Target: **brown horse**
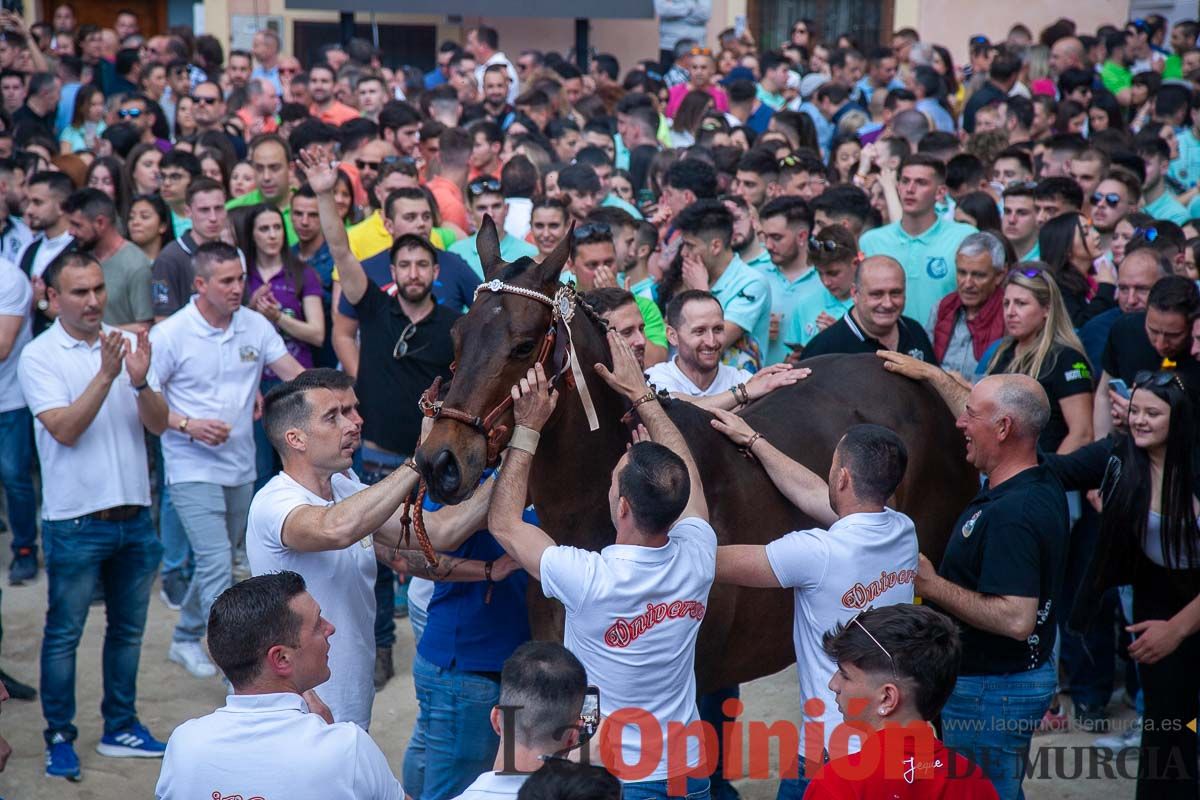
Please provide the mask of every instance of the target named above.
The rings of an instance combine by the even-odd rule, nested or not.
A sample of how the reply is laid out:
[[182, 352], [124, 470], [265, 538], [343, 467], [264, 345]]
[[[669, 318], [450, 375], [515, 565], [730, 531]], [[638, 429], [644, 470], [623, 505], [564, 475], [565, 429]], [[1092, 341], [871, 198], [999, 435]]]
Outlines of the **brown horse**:
[[[978, 488], [976, 474], [964, 461], [964, 444], [944, 403], [929, 387], [885, 372], [873, 355], [814, 358], [810, 377], [751, 404], [741, 414], [772, 443], [820, 475], [827, 475], [836, 443], [849, 425], [870, 421], [894, 429], [908, 445], [910, 459], [905, 479], [893, 504], [914, 518], [923, 552], [938, 564], [953, 521]], [[569, 351], [560, 345], [547, 355], [540, 346], [553, 325], [551, 309], [543, 302], [520, 294], [484, 290], [453, 331], [457, 366], [441, 415], [417, 453], [417, 462], [433, 498], [455, 504], [470, 496], [488, 460], [488, 433], [503, 441], [513, 418], [505, 402], [514, 383], [544, 354], [548, 373], [558, 372]], [[577, 387], [559, 383], [564, 394], [545, 428], [532, 467], [530, 493], [542, 526], [558, 543], [598, 550], [615, 540], [606, 497], [613, 469], [630, 438], [621, 418], [629, 406], [593, 372], [594, 363], [611, 364], [602, 323], [582, 307], [569, 324], [575, 352], [594, 403], [600, 429], [590, 431]], [[697, 461], [714, 526], [721, 544], [765, 544], [785, 533], [814, 525], [777, 491], [764, 471], [710, 426], [711, 414], [683, 401], [666, 402], [668, 413], [686, 438]], [[696, 663], [700, 693], [774, 673], [794, 661], [791, 627], [793, 604], [791, 591], [746, 589], [714, 584], [699, 640]], [[501, 261], [495, 227], [487, 219], [477, 241], [487, 278], [552, 297], [557, 291], [570, 237], [540, 264], [526, 258], [509, 265]], [[530, 611], [535, 634], [542, 638], [561, 637], [562, 609], [531, 586]]]

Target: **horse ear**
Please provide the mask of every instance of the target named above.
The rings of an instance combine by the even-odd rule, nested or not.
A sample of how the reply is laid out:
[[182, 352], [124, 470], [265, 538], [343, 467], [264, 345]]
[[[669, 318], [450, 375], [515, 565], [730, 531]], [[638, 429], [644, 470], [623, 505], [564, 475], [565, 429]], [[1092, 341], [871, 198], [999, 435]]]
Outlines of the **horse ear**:
[[557, 283], [570, 255], [575, 223], [572, 221], [563, 239], [556, 247], [541, 263], [539, 276], [543, 284]]
[[497, 229], [490, 215], [485, 215], [476, 238], [476, 246], [485, 275], [489, 280], [505, 265], [501, 256]]

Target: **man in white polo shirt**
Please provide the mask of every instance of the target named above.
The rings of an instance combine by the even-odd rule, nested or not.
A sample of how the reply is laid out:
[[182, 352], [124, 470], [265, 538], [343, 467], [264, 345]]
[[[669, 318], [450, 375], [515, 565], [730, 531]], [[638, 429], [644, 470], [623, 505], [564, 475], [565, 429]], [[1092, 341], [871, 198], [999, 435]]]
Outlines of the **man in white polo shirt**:
[[[846, 756], [845, 752], [828, 753], [832, 733], [844, 721], [829, 683], [837, 668], [822, 645], [824, 633], [839, 624], [844, 625], [868, 607], [912, 602], [918, 557], [918, 542], [913, 520], [885, 505], [903, 479], [907, 463], [907, 450], [895, 432], [878, 425], [854, 425], [847, 430], [835, 448], [828, 483], [772, 446], [739, 416], [719, 410], [711, 424], [739, 446], [748, 448], [759, 460], [779, 491], [815, 522], [831, 527], [791, 532], [767, 545], [731, 545], [718, 548], [717, 581], [755, 588], [793, 587], [795, 596], [794, 637], [802, 706], [815, 699], [823, 705], [818, 709], [806, 709], [806, 716], [823, 726], [824, 740], [820, 745], [831, 759]], [[802, 733], [797, 765], [783, 767], [777, 800], [799, 800], [821, 764], [806, 763], [804, 753], [817, 752], [817, 746], [806, 747]]]
[[[349, 721], [368, 729], [375, 692], [373, 682], [376, 559], [400, 564], [406, 574], [460, 581], [484, 580], [486, 564], [442, 555], [436, 568], [430, 567], [420, 552], [397, 548], [403, 532], [398, 509], [417, 485], [416, 469], [397, 469], [370, 488], [347, 473], [361, 438], [358, 425], [347, 414], [343, 385], [308, 373], [326, 372], [314, 369], [269, 391], [264, 404], [264, 427], [284, 466], [255, 496], [249, 511], [247, 550], [254, 575], [290, 569], [304, 576], [327, 617], [340, 630], [330, 649], [331, 679], [319, 688], [336, 721]], [[425, 519], [435, 549], [445, 549], [447, 527], [428, 513]], [[441, 517], [457, 515], [475, 523], [486, 512], [486, 497], [482, 508], [463, 514], [473, 503], [434, 513]], [[514, 565], [508, 560], [492, 572], [496, 579], [504, 578]]]
[[519, 646], [504, 663], [500, 680], [500, 701], [491, 711], [491, 725], [500, 739], [493, 771], [482, 773], [456, 800], [516, 800], [519, 790], [529, 775], [542, 767], [546, 756], [565, 754], [575, 748], [580, 738], [582, 704], [587, 690], [587, 675], [579, 658], [557, 642], [529, 641]]
[[244, 268], [236, 248], [222, 242], [208, 242], [198, 247], [193, 258], [195, 294], [188, 305], [153, 328], [150, 335], [155, 351], [155, 371], [170, 410], [170, 423], [162, 438], [167, 485], [195, 557], [195, 570], [183, 602], [168, 657], [199, 678], [217, 674], [200, 645], [212, 601], [232, 583], [232, 551], [243, 539], [254, 479], [253, 411], [264, 365], [287, 381], [303, 371], [298, 362], [287, 352], [280, 334], [262, 315], [241, 305], [245, 286]]
[[[540, 431], [557, 403], [540, 363], [520, 382], [514, 407], [515, 427], [489, 513], [490, 531], [530, 575], [540, 580], [546, 596], [560, 600], [566, 608], [564, 644], [583, 661], [591, 681], [600, 688], [601, 713], [608, 715], [621, 708], [642, 709], [659, 723], [662, 758], [647, 775], [627, 776], [626, 796], [638, 798], [680, 796], [703, 800], [709, 797], [708, 779], [683, 778], [689, 767], [699, 764], [699, 741], [687, 736], [686, 752], [672, 752], [666, 743], [668, 726], [698, 721], [694, 667], [696, 641], [715, 571], [716, 535], [707, 520], [707, 506], [697, 468], [684, 439], [658, 402], [627, 343], [613, 330], [607, 334], [614, 365], [611, 372], [598, 364], [597, 372], [616, 390], [632, 402], [654, 441], [636, 441], [614, 468], [608, 499], [617, 542], [599, 553], [556, 545], [546, 532], [521, 520], [526, 498], [529, 472]], [[643, 744], [639, 725], [623, 726], [621, 757], [630, 768], [640, 763]], [[663, 608], [661, 617], [648, 609]]]
[[150, 492], [143, 426], [157, 434], [166, 426], [167, 409], [150, 372], [150, 345], [145, 333], [135, 336], [102, 323], [106, 298], [103, 268], [90, 254], [64, 253], [46, 268], [47, 297], [57, 321], [23, 349], [17, 369], [22, 392], [32, 415], [43, 486], [42, 528], [49, 603], [41, 649], [41, 694], [45, 719], [46, 775], [76, 781], [82, 776], [74, 742], [76, 652], [96, 586], [103, 586], [107, 620], [103, 658], [104, 735], [96, 749], [103, 755], [119, 757], [160, 757], [164, 748], [138, 720], [135, 707], [137, 674], [150, 590], [162, 551], [149, 516]]
[[223, 708], [177, 727], [170, 738], [154, 795], [159, 800], [185, 800], [198, 797], [297, 798], [319, 796], [326, 800], [404, 800], [404, 789], [389, 769], [385, 756], [367, 733], [352, 723], [334, 722], [313, 689], [328, 679], [330, 639], [336, 632], [298, 574], [288, 571], [253, 577], [225, 590], [214, 603], [208, 635], [211, 654], [234, 688]]

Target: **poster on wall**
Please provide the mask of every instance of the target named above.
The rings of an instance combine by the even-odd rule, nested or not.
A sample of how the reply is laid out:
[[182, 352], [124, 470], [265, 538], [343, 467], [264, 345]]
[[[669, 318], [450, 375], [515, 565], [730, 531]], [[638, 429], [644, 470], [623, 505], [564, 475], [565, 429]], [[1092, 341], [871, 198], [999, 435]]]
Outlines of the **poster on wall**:
[[269, 29], [273, 31], [279, 36], [281, 43], [281, 51], [286, 50], [286, 43], [284, 39], [284, 18], [280, 15], [249, 15], [233, 14], [230, 18], [230, 33], [231, 49], [251, 50], [254, 35], [258, 30]]

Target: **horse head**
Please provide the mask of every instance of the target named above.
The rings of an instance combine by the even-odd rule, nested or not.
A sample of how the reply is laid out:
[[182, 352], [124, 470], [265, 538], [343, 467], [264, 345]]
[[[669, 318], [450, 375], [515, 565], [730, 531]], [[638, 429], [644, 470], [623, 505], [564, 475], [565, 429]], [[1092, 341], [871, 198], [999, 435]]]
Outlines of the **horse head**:
[[[506, 403], [513, 386], [538, 360], [549, 332], [555, 327], [551, 308], [538, 299], [509, 291], [480, 291], [468, 312], [454, 324], [452, 333], [456, 365], [454, 375], [431, 430], [414, 456], [432, 499], [454, 505], [470, 496], [489, 461], [489, 445], [493, 455], [512, 433], [512, 409]], [[552, 298], [560, 284], [560, 275], [569, 255], [571, 233], [540, 263], [526, 256], [510, 264], [501, 258], [497, 228], [490, 216], [485, 216], [475, 243], [485, 272], [485, 285], [492, 281]]]

